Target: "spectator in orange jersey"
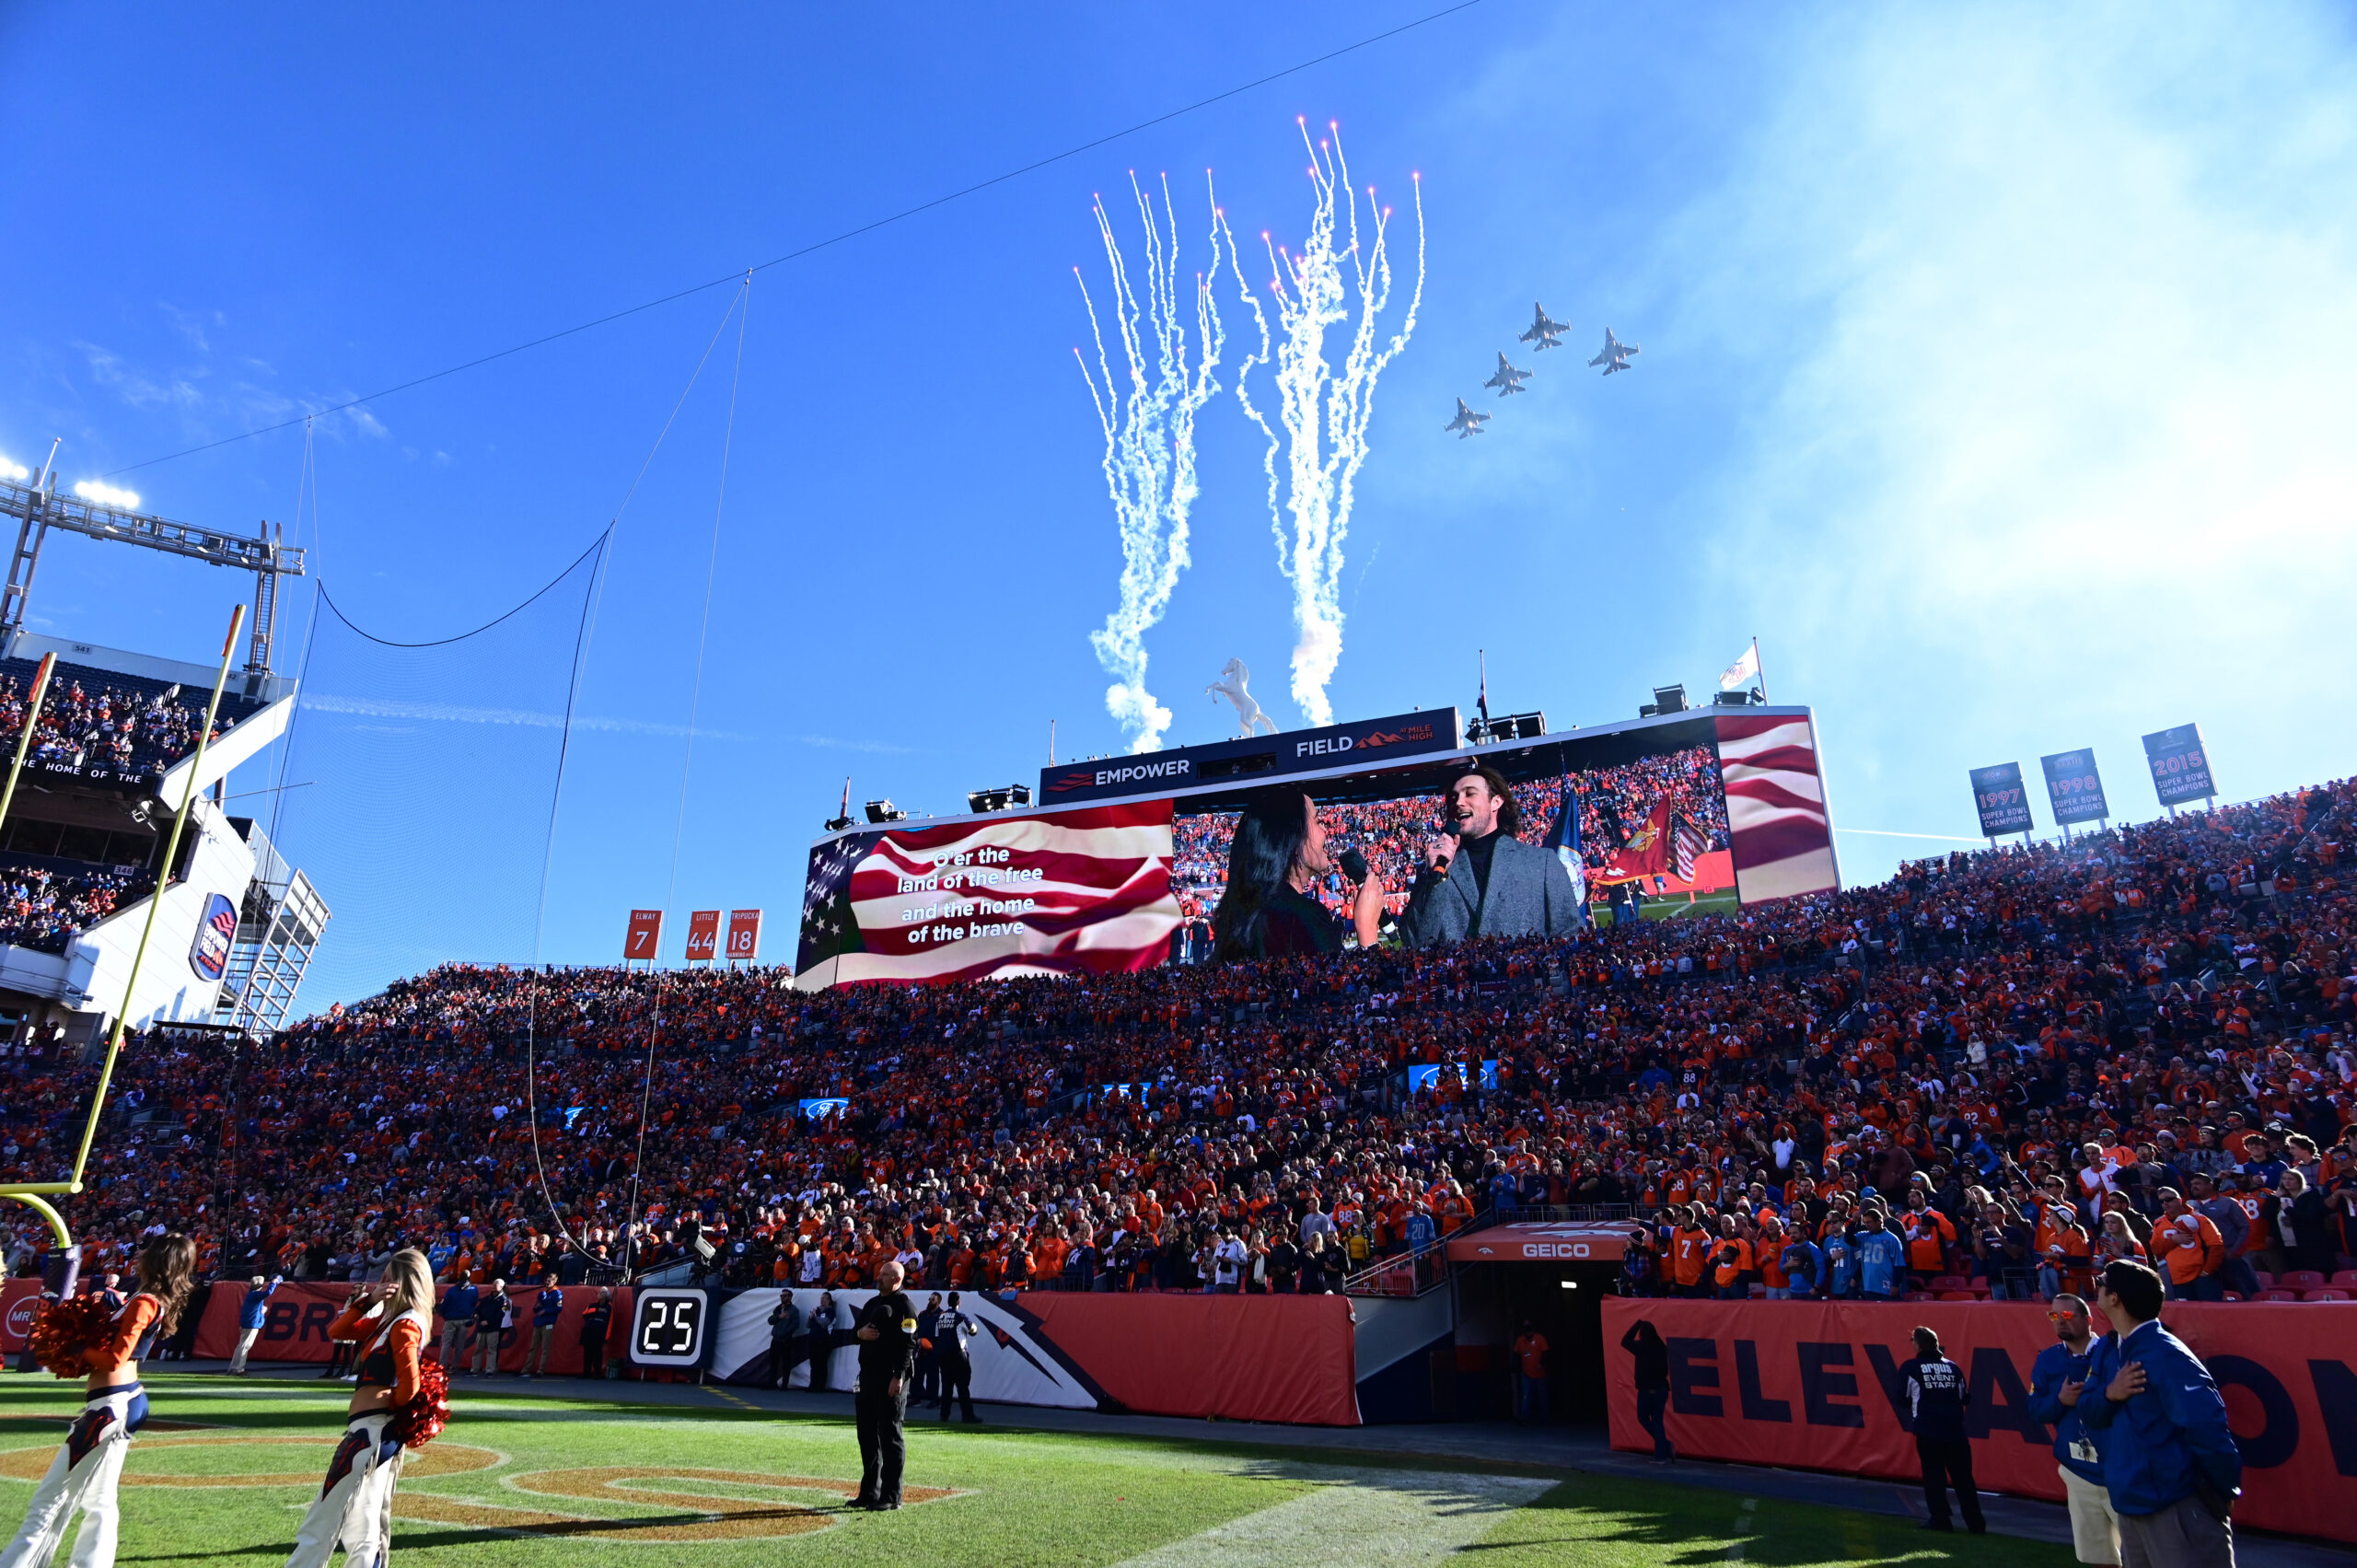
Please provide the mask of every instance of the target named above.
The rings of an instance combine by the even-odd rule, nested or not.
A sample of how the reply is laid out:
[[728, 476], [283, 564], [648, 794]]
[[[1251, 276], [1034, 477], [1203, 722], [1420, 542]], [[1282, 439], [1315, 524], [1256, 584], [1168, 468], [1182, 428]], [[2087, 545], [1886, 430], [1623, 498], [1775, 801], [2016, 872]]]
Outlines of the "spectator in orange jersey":
[[1752, 1266], [1752, 1249], [1750, 1244], [1739, 1232], [1733, 1215], [1722, 1215], [1720, 1221], [1720, 1234], [1710, 1249], [1712, 1282], [1720, 1299], [1745, 1299], [1748, 1294], [1748, 1280]]
[[1947, 1273], [1947, 1257], [1956, 1239], [1956, 1227], [1946, 1215], [1929, 1206], [1927, 1191], [1920, 1185], [1910, 1191], [1908, 1210], [1901, 1215], [1899, 1230], [1907, 1248], [1909, 1274], [1916, 1289], [1927, 1289], [1931, 1279]]
[[1670, 1236], [1672, 1277], [1678, 1295], [1697, 1296], [1704, 1294], [1703, 1282], [1707, 1260], [1713, 1241], [1711, 1232], [1701, 1226], [1696, 1211], [1690, 1207], [1674, 1211], [1679, 1221]]

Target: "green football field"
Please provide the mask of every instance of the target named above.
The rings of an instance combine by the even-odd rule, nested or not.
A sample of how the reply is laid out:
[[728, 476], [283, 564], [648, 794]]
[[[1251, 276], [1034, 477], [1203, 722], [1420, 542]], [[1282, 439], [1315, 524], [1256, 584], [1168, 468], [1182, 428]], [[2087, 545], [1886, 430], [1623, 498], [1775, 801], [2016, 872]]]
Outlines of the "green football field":
[[[1327, 1452], [912, 1423], [908, 1506], [882, 1516], [845, 1508], [860, 1467], [848, 1420], [766, 1415], [709, 1390], [710, 1411], [462, 1394], [447, 1433], [411, 1460], [396, 1501], [395, 1560], [405, 1564], [534, 1567], [588, 1562], [705, 1565], [1148, 1564], [1391, 1564], [1462, 1558], [1476, 1564], [1835, 1563], [1859, 1562], [2066, 1564], [2064, 1549], [1998, 1538], [1928, 1537], [1902, 1519], [1758, 1500], [1697, 1488], [1529, 1469], [1520, 1473]], [[149, 1378], [155, 1423], [134, 1445], [122, 1485], [122, 1562], [282, 1562], [341, 1428], [343, 1390], [195, 1376]], [[14, 1523], [78, 1401], [69, 1388], [11, 1374], [0, 1387], [0, 1502]]]

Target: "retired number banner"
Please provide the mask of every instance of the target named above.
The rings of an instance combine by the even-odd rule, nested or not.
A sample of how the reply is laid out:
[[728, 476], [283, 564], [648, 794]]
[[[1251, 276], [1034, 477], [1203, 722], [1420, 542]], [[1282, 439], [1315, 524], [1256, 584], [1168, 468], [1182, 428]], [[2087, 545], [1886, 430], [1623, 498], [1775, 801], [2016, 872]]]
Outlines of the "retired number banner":
[[2006, 763], [1969, 770], [1981, 833], [1988, 838], [2033, 830], [2034, 823], [2019, 762]]
[[2145, 735], [2142, 738], [2159, 802], [2166, 807], [2213, 797], [2216, 792], [2198, 725], [2189, 724]]
[[659, 910], [632, 910], [630, 913], [626, 934], [624, 957], [626, 961], [638, 960], [653, 961], [657, 958], [664, 913]]
[[[1650, 1451], [1651, 1439], [1637, 1423], [1632, 1359], [1620, 1341], [1639, 1318], [1650, 1318], [1667, 1344], [1672, 1389], [1666, 1429], [1681, 1455], [1913, 1481], [1922, 1474], [1899, 1384], [1915, 1325], [1930, 1326], [1968, 1378], [1968, 1424], [1977, 1481], [1983, 1488], [2060, 1501], [2064, 1494], [2051, 1450], [2052, 1433], [2027, 1413], [2033, 1363], [2053, 1336], [2040, 1304], [1732, 1302], [1613, 1298], [1604, 1303], [1604, 1339], [1611, 1441], [1616, 1449]], [[2163, 1322], [2200, 1357], [2220, 1387], [2246, 1469], [2236, 1523], [2357, 1542], [2357, 1307], [2327, 1304], [2170, 1304]]]
[[712, 962], [716, 955], [721, 912], [716, 909], [691, 912], [685, 955], [686, 962]]

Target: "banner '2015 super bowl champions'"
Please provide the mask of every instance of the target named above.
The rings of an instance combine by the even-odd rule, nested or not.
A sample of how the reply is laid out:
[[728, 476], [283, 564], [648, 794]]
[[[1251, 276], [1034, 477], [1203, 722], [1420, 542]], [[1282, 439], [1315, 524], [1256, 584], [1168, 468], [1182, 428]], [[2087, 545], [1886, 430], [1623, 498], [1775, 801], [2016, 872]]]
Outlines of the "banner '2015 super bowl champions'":
[[[1464, 747], [1455, 709], [1051, 768], [1043, 772], [1039, 807], [851, 829], [821, 839], [810, 850], [797, 958], [797, 984], [807, 990], [858, 981], [910, 981], [1131, 970], [1201, 955], [1225, 881], [1236, 815], [1255, 791], [1283, 782], [1312, 796], [1328, 828], [1330, 855], [1356, 848], [1382, 880], [1393, 913], [1404, 908], [1423, 842], [1439, 830], [1442, 792], [1472, 766], [1491, 767], [1509, 782], [1521, 838], [1556, 850], [1584, 876], [1589, 900], [1626, 914], [1662, 901], [1756, 901], [1833, 889], [1840, 881], [1809, 710], [1698, 711], [1476, 748]], [[1320, 891], [1339, 908], [1345, 893], [1338, 875]]]

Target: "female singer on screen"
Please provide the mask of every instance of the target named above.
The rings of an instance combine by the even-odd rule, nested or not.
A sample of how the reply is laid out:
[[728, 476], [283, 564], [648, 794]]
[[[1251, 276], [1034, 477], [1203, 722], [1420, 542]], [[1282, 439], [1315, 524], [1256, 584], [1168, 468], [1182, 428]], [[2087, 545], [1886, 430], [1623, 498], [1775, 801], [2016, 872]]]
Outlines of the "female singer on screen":
[[389, 1557], [391, 1505], [404, 1451], [403, 1417], [411, 1415], [424, 1385], [420, 1356], [435, 1303], [431, 1268], [424, 1253], [412, 1248], [397, 1253], [388, 1264], [383, 1282], [351, 1304], [330, 1326], [330, 1338], [358, 1342], [357, 1383], [348, 1407], [348, 1426], [327, 1471], [321, 1490], [303, 1519], [287, 1568], [323, 1568], [342, 1542], [348, 1568], [381, 1568]]
[[1346, 936], [1354, 935], [1361, 949], [1376, 946], [1384, 912], [1382, 882], [1354, 852], [1344, 852], [1341, 869], [1357, 881], [1348, 919], [1329, 910], [1317, 897], [1316, 889], [1336, 865], [1328, 856], [1327, 833], [1311, 797], [1301, 790], [1279, 787], [1261, 792], [1240, 814], [1232, 840], [1225, 889], [1213, 917], [1215, 958], [1222, 962], [1342, 950]]
[[49, 1310], [59, 1318], [45, 1335], [36, 1324], [36, 1346], [45, 1365], [60, 1376], [86, 1373], [86, 1404], [34, 1493], [21, 1529], [0, 1557], [0, 1568], [47, 1568], [77, 1509], [84, 1518], [72, 1559], [75, 1568], [109, 1568], [113, 1563], [120, 1520], [116, 1490], [131, 1436], [147, 1421], [148, 1401], [141, 1388], [138, 1365], [157, 1341], [174, 1332], [192, 1293], [196, 1247], [189, 1237], [174, 1234], [157, 1238], [140, 1253], [136, 1267], [142, 1287], [109, 1317], [95, 1319], [87, 1332], [64, 1325], [104, 1311], [99, 1296], [58, 1303]]

